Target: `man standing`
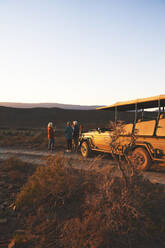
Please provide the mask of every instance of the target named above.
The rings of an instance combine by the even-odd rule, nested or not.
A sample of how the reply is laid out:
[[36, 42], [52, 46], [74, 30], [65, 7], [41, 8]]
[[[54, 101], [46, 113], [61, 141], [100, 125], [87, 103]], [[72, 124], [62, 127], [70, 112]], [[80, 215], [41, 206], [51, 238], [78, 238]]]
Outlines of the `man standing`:
[[72, 138], [73, 130], [71, 126], [71, 124], [68, 120], [66, 127], [65, 128], [65, 135], [67, 143], [67, 152], [73, 151], [72, 150]]
[[73, 139], [74, 151], [77, 152], [78, 151], [78, 147], [79, 135], [80, 129], [77, 121], [73, 121]]

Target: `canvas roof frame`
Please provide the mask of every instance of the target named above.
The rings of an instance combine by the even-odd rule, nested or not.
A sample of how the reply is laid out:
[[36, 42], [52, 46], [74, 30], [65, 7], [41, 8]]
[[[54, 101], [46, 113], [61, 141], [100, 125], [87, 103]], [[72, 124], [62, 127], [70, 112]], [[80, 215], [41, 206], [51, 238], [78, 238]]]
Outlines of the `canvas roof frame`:
[[135, 110], [152, 108], [159, 107], [164, 107], [165, 105], [165, 95], [160, 95], [158, 96], [157, 96], [146, 98], [139, 99], [133, 100], [128, 101], [118, 102], [112, 105], [97, 108], [97, 110], [106, 110], [115, 111], [116, 108], [119, 111], [128, 111]]
[[163, 107], [163, 111], [164, 113], [165, 99], [165, 95], [160, 95], [158, 96], [157, 96], [146, 98], [139, 99], [127, 101], [122, 102], [118, 102], [112, 105], [97, 108], [97, 110], [105, 110], [114, 111], [115, 113], [115, 123], [117, 120], [117, 111], [135, 111], [135, 117], [134, 121], [136, 124], [137, 116], [137, 111], [140, 110], [144, 111], [144, 109], [154, 108], [158, 108], [158, 114], [157, 119], [159, 118], [161, 110], [161, 107]]

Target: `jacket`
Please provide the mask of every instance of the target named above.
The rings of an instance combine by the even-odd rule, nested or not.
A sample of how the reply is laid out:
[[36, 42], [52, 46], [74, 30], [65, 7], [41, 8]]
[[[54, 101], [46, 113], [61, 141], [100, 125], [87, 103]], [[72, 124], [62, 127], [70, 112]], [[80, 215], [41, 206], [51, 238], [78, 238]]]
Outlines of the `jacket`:
[[80, 130], [78, 125], [75, 125], [73, 131], [73, 138], [78, 138], [79, 136], [79, 134]]
[[68, 138], [68, 140], [72, 139], [73, 130], [71, 126], [67, 126], [65, 129], [65, 136], [67, 140]]
[[55, 133], [52, 127], [48, 127], [48, 139], [51, 139], [55, 137]]

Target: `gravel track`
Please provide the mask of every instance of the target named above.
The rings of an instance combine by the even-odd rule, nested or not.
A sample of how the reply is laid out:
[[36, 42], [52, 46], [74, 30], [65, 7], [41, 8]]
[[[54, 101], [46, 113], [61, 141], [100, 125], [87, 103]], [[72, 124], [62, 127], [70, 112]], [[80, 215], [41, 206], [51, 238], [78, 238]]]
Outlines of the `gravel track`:
[[[55, 155], [61, 151], [56, 151], [52, 153], [47, 151], [27, 150], [23, 149], [9, 148], [0, 148], [0, 159], [3, 160], [4, 160], [12, 156], [15, 156], [22, 160], [22, 161], [31, 163], [35, 164], [39, 164], [44, 165], [45, 163], [45, 159], [50, 155]], [[155, 169], [154, 167], [151, 171], [143, 172], [145, 178], [149, 179], [151, 182], [156, 183], [165, 184], [165, 166], [160, 166]], [[65, 156], [70, 158], [76, 161], [77, 160], [81, 160], [82, 162], [81, 154], [67, 153], [64, 152]], [[114, 165], [115, 162], [111, 159], [103, 159], [103, 166], [108, 164], [109, 165]], [[79, 164], [79, 168], [82, 168], [81, 163], [77, 163]]]

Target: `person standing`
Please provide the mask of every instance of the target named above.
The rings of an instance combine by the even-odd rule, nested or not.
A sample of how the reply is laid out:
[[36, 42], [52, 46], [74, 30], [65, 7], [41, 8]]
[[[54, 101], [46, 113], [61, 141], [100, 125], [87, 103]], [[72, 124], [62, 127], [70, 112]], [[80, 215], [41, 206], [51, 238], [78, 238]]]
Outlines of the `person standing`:
[[78, 150], [79, 135], [80, 129], [77, 121], [73, 121], [73, 139], [74, 151], [77, 152]]
[[53, 128], [53, 124], [54, 123], [50, 122], [48, 124], [48, 150], [50, 150], [52, 152], [54, 148], [55, 143], [55, 139], [54, 141], [55, 137], [55, 129]]
[[67, 152], [72, 151], [72, 140], [73, 130], [71, 126], [71, 124], [68, 120], [66, 127], [65, 128], [65, 135], [67, 143]]

